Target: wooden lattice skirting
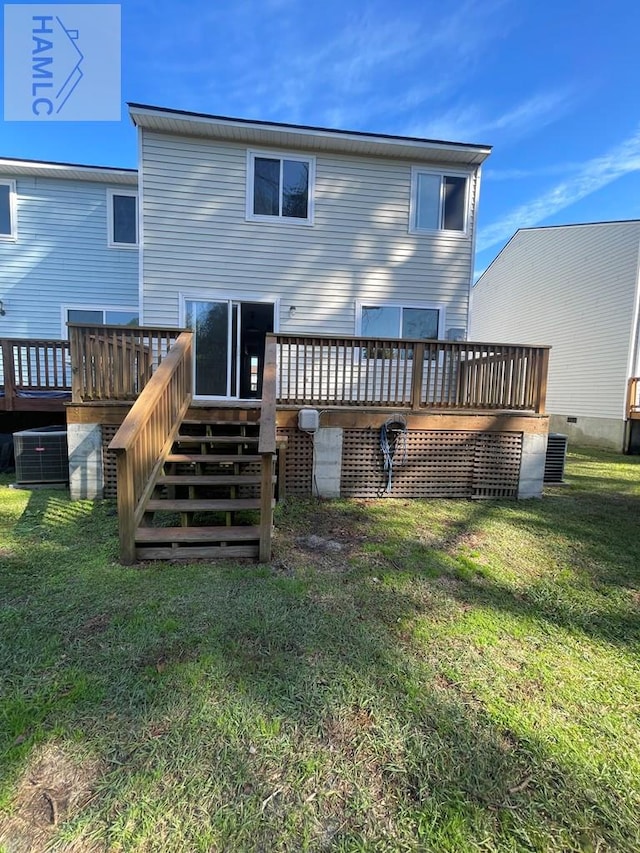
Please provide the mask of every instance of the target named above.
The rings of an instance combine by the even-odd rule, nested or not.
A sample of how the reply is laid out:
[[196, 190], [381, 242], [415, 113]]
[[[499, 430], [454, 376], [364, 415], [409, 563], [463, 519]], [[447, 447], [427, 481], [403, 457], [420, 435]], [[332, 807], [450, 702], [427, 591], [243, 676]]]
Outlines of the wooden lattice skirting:
[[285, 464], [286, 494], [290, 496], [309, 497], [312, 493], [313, 463], [313, 436], [294, 428], [278, 429], [278, 437], [287, 438]]
[[513, 498], [517, 496], [522, 448], [522, 437], [521, 433], [408, 430], [406, 441], [406, 459], [397, 453], [393, 467], [391, 492], [386, 492], [387, 476], [383, 469], [383, 459], [379, 442], [379, 429], [348, 429], [343, 433], [341, 492], [344, 497], [369, 498], [387, 496], [405, 498], [441, 497], [446, 498]]
[[108, 450], [108, 446], [115, 435], [119, 427], [115, 425], [103, 425], [101, 426], [102, 436], [103, 460], [104, 482], [104, 498], [116, 498], [117, 494], [117, 482], [116, 455], [112, 452]]
[[[517, 497], [522, 448], [522, 434], [515, 432], [487, 432], [408, 430], [406, 462], [396, 457], [393, 468], [391, 492], [386, 492], [387, 478], [383, 468], [379, 429], [346, 429], [343, 434], [341, 492], [344, 497], [372, 498], [386, 496], [404, 498], [513, 498]], [[289, 496], [309, 497], [312, 493], [313, 467], [313, 437], [295, 428], [278, 429], [278, 435], [288, 439], [285, 464], [286, 491]], [[102, 431], [104, 471], [104, 496], [115, 499], [117, 492], [116, 463], [115, 455], [106, 449], [119, 427], [103, 424]]]

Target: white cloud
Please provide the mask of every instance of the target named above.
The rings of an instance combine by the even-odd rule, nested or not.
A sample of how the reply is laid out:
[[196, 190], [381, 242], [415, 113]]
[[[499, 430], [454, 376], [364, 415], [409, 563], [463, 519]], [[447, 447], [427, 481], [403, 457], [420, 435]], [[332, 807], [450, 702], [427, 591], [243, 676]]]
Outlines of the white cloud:
[[427, 104], [441, 103], [442, 97], [467, 85], [472, 68], [478, 65], [483, 52], [510, 27], [503, 8], [514, 0], [466, 0], [460, 4], [390, 5], [382, 1], [302, 5], [302, 0], [267, 0], [263, 3], [239, 1], [227, 4], [214, 4], [201, 16], [189, 16], [178, 25], [174, 14], [168, 14], [166, 29], [151, 40], [152, 46], [139, 61], [154, 71], [165, 101], [169, 93], [178, 107], [288, 121], [404, 133], [408, 116], [424, 114]]
[[479, 231], [477, 250], [482, 251], [509, 238], [519, 228], [535, 226], [559, 211], [590, 195], [626, 174], [640, 170], [640, 126], [632, 136], [608, 152], [585, 163], [577, 175], [557, 184], [549, 190], [528, 202], [516, 208], [494, 223]]
[[493, 135], [499, 131], [504, 131], [513, 136], [518, 136], [541, 128], [553, 121], [568, 108], [572, 98], [571, 92], [566, 88], [557, 91], [537, 94], [503, 113], [493, 116], [486, 115], [480, 107], [472, 105], [450, 110], [431, 122], [415, 126], [411, 130], [411, 135], [422, 136], [427, 138], [447, 140], [477, 140], [485, 136]]
[[584, 164], [575, 162], [566, 162], [562, 163], [554, 163], [528, 169], [522, 168], [498, 169], [487, 168], [482, 171], [483, 182], [492, 181], [512, 181], [561, 175], [566, 176], [581, 170]]

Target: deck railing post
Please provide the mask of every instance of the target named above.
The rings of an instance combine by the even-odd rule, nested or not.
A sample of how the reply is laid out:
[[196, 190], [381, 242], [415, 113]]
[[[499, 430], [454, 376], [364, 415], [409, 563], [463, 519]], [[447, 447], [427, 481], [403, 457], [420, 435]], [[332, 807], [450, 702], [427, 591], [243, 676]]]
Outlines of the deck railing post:
[[538, 380], [535, 407], [536, 413], [545, 414], [548, 373], [549, 367], [549, 348], [540, 349], [540, 356], [538, 360]]
[[13, 342], [9, 339], [2, 339], [2, 354], [4, 382], [5, 404], [5, 408], [8, 412], [13, 410], [16, 393], [15, 380], [15, 367], [13, 353]]
[[425, 350], [425, 344], [421, 342], [416, 342], [413, 347], [413, 359], [410, 402], [412, 410], [418, 410], [421, 406], [422, 389], [424, 368]]
[[274, 335], [268, 334], [265, 341], [265, 351], [262, 384], [262, 396], [258, 450], [261, 455], [260, 518], [260, 531], [259, 558], [261, 562], [268, 562], [271, 557], [271, 543], [273, 519], [274, 477], [274, 464], [277, 447], [276, 435], [277, 342]]
[[68, 328], [70, 349], [71, 379], [72, 402], [75, 404], [82, 402], [82, 390], [81, 363], [82, 357], [79, 342], [79, 329], [71, 327]]

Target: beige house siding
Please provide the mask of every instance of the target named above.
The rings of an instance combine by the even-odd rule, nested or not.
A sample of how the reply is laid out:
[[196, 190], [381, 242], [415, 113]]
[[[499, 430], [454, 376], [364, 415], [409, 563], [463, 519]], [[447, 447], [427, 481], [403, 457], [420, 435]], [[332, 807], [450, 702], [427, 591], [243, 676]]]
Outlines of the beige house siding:
[[[160, 133], [144, 129], [142, 135], [141, 183], [143, 204], [143, 315], [145, 324], [175, 325], [181, 321], [181, 296], [204, 299], [226, 294], [258, 300], [280, 300], [280, 331], [354, 335], [356, 318], [356, 301], [394, 302], [444, 306], [446, 312], [443, 334], [451, 327], [466, 328], [475, 218], [477, 172], [471, 167], [469, 235], [408, 233], [412, 162], [322, 154], [316, 157], [315, 208], [314, 225], [246, 221], [247, 145]], [[290, 317], [290, 306], [296, 306], [295, 316]]]
[[520, 230], [478, 281], [472, 292], [470, 335], [472, 339], [512, 343], [548, 344], [552, 346], [547, 397], [547, 410], [550, 414], [582, 418], [624, 418], [627, 380], [632, 349], [634, 345], [640, 235], [640, 222], [606, 223]]

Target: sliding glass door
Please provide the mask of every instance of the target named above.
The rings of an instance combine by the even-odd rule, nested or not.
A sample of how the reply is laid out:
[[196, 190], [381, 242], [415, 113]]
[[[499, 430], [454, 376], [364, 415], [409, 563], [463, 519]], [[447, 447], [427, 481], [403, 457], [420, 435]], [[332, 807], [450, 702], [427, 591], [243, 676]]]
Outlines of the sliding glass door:
[[185, 300], [185, 324], [194, 330], [194, 380], [195, 396], [229, 399], [252, 399], [260, 397], [264, 356], [265, 334], [274, 330], [274, 305], [270, 303], [243, 302], [231, 300], [210, 301], [206, 300]]

